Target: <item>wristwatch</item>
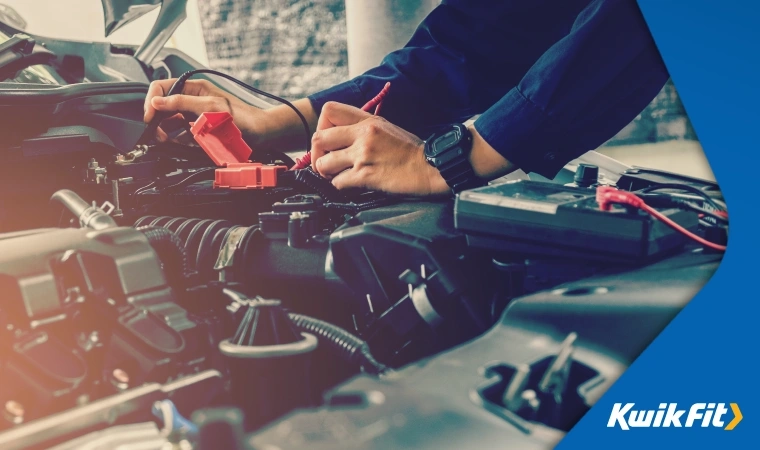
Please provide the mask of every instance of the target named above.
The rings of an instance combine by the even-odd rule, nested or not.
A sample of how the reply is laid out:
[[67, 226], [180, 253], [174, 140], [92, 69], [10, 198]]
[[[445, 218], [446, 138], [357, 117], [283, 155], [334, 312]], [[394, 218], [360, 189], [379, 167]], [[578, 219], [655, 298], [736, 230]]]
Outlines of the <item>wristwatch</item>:
[[427, 162], [438, 170], [455, 195], [464, 190], [476, 188], [484, 185], [483, 181], [475, 174], [469, 159], [473, 141], [472, 134], [464, 124], [453, 124], [436, 131], [425, 143], [424, 151]]

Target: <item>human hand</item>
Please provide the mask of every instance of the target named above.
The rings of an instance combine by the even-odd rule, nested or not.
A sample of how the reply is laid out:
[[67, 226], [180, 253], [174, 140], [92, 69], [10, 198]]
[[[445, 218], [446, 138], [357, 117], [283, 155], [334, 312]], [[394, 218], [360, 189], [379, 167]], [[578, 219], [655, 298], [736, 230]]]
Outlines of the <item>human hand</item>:
[[315, 133], [312, 139], [312, 168], [321, 175], [331, 180], [338, 189], [361, 188], [400, 194], [427, 196], [450, 192], [449, 188], [437, 169], [429, 165], [424, 155], [424, 143], [420, 139], [380, 117], [351, 106], [329, 101], [323, 107]]
[[[144, 121], [149, 124], [158, 112], [172, 114], [169, 118], [163, 120], [156, 133], [157, 139], [162, 142], [169, 140], [168, 133], [186, 126], [191, 121], [204, 112], [230, 112], [236, 124], [250, 141], [256, 142], [260, 138], [266, 136], [271, 125], [266, 112], [250, 105], [217, 87], [212, 83], [206, 80], [188, 80], [185, 85], [181, 94], [165, 97], [166, 93], [170, 90], [176, 79], [155, 81], [151, 84], [144, 105]], [[184, 140], [193, 140], [188, 135]], [[184, 139], [178, 136], [177, 140], [181, 141]]]

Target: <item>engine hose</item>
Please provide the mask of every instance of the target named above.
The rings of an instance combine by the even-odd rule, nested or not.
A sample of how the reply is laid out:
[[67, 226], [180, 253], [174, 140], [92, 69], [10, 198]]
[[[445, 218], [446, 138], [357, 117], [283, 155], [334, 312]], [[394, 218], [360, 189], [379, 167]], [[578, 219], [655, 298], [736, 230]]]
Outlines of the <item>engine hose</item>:
[[138, 231], [142, 232], [158, 256], [164, 268], [164, 272], [170, 285], [180, 287], [184, 287], [186, 278], [190, 276], [187, 255], [184, 245], [178, 236], [167, 228], [151, 226], [142, 226], [137, 228]]
[[364, 341], [340, 327], [318, 319], [303, 315], [289, 312], [289, 316], [299, 330], [318, 336], [317, 337], [327, 341], [330, 345], [346, 357], [349, 362], [355, 362], [361, 367], [364, 372], [370, 373], [376, 375], [384, 375], [392, 370], [376, 360], [371, 353], [368, 344]]
[[101, 230], [118, 226], [114, 220], [100, 208], [87, 203], [81, 197], [71, 190], [64, 189], [55, 192], [50, 200], [61, 204], [77, 217], [82, 227], [90, 228], [96, 230]]

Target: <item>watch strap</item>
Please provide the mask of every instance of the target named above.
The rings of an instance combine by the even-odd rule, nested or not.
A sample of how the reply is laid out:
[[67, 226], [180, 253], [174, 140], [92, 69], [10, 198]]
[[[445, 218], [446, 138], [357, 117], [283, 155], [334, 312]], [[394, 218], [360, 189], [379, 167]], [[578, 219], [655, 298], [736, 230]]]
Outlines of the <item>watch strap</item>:
[[482, 186], [483, 182], [474, 172], [468, 158], [456, 159], [438, 169], [447, 184], [455, 194], [467, 189], [471, 189]]

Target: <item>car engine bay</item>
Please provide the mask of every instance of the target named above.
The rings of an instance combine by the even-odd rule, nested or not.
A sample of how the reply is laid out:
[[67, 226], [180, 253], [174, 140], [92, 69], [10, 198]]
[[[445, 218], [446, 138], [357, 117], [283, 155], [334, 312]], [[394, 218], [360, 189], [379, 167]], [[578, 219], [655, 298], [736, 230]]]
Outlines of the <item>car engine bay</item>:
[[[0, 255], [0, 406], [0, 448], [108, 449], [215, 448], [397, 448], [403, 443], [419, 448], [467, 447], [477, 438], [480, 448], [545, 448], [553, 445], [570, 429], [712, 276], [723, 254], [688, 238], [642, 211], [620, 204], [603, 211], [599, 206], [599, 185], [639, 195], [665, 216], [704, 240], [726, 244], [728, 228], [722, 196], [716, 183], [659, 171], [627, 166], [594, 152], [568, 164], [554, 181], [523, 173], [459, 195], [457, 199], [422, 200], [369, 192], [341, 192], [310, 169], [292, 170], [294, 155], [274, 152], [215, 163], [202, 146], [171, 143], [132, 144], [144, 129], [143, 104], [150, 80], [173, 77], [202, 66], [177, 51], [164, 48], [146, 63], [136, 48], [33, 37], [0, 22], [4, 49], [20, 55], [11, 66], [0, 63]], [[212, 81], [262, 109], [270, 105], [225, 79]], [[255, 182], [226, 183], [237, 163], [251, 170]]]

